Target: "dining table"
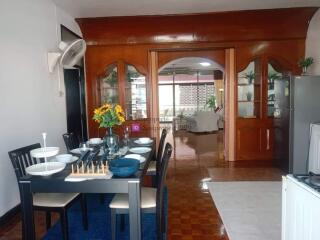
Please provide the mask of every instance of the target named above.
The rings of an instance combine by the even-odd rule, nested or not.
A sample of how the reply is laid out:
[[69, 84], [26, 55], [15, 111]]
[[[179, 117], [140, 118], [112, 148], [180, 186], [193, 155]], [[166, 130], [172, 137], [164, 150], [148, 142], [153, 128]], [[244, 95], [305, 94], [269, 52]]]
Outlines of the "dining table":
[[[67, 164], [65, 168], [62, 171], [49, 176], [41, 176], [27, 175], [20, 180], [22, 220], [22, 231], [24, 240], [31, 240], [35, 239], [35, 227], [33, 211], [33, 193], [127, 193], [129, 197], [129, 224], [130, 240], [138, 240], [142, 239], [141, 226], [141, 210], [140, 206], [141, 192], [141, 187], [143, 179], [146, 174], [148, 166], [154, 155], [155, 149], [155, 141], [153, 138], [153, 142], [146, 147], [151, 147], [151, 151], [140, 154], [146, 158], [146, 160], [140, 164], [139, 170], [130, 177], [119, 177], [113, 176], [108, 179], [92, 179], [81, 181], [66, 181], [65, 179], [68, 177], [72, 170], [71, 164]], [[130, 152], [130, 148], [137, 147], [142, 147], [141, 144], [137, 144], [135, 138], [129, 140], [129, 154]]]

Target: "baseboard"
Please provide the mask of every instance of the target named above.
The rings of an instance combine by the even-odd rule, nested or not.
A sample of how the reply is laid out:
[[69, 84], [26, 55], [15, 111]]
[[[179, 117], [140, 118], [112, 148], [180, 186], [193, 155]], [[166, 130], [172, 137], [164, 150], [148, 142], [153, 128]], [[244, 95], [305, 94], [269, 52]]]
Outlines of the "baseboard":
[[2, 226], [9, 222], [14, 216], [20, 212], [20, 204], [18, 204], [18, 205], [11, 209], [2, 216], [0, 218], [0, 226]]

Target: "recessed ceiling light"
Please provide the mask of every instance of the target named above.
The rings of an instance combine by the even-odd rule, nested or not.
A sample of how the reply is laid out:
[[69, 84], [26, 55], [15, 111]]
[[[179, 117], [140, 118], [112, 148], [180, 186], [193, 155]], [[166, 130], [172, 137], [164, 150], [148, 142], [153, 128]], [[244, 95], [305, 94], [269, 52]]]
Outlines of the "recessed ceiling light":
[[200, 62], [200, 65], [206, 67], [211, 65], [211, 63], [207, 62]]

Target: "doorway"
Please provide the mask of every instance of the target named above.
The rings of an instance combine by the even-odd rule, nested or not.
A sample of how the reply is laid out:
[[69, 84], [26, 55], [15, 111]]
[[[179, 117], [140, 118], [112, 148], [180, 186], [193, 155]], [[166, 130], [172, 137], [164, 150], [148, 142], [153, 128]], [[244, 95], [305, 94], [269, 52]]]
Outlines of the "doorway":
[[[204, 158], [217, 154], [219, 161], [224, 161], [224, 94], [225, 85], [224, 80], [224, 66], [217, 61], [212, 57], [208, 57], [208, 52], [202, 51], [191, 52], [187, 51], [184, 57], [179, 51], [177, 58], [172, 58], [164, 64], [158, 68], [157, 77], [159, 123], [160, 129], [166, 128], [169, 132], [167, 140], [172, 143], [174, 147], [174, 165], [176, 165], [176, 160], [187, 159], [198, 159], [196, 164], [200, 167]], [[159, 52], [159, 62], [162, 63], [163, 58], [169, 58], [166, 52], [164, 56]], [[222, 54], [221, 58], [217, 57], [222, 63], [224, 60], [224, 51], [218, 50]]]
[[74, 69], [64, 69], [65, 96], [66, 98], [67, 123], [67, 129], [68, 133], [74, 132], [82, 141], [87, 141], [87, 130], [86, 115], [85, 94], [85, 90], [84, 71], [82, 67], [79, 67]]
[[[83, 57], [76, 65], [73, 69], [64, 69], [63, 73], [64, 73], [65, 96], [66, 100], [67, 129], [68, 133], [72, 132], [76, 134], [81, 141], [86, 141], [88, 137], [87, 132], [86, 108], [85, 85], [84, 67], [84, 62]], [[81, 37], [74, 33], [63, 25], [61, 25], [61, 41], [69, 42], [81, 38]]]
[[196, 57], [187, 57], [185, 58], [179, 58], [168, 63], [159, 69], [158, 78], [159, 106], [160, 123], [171, 122], [177, 117], [190, 116], [199, 111], [214, 111], [216, 112], [223, 108], [224, 102], [224, 98], [223, 94], [224, 90], [223, 67], [209, 59]]

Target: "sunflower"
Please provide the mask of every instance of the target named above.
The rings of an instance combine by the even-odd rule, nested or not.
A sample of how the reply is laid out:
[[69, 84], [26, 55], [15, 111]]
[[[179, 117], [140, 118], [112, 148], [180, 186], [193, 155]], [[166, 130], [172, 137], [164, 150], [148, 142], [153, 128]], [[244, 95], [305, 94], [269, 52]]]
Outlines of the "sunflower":
[[125, 120], [124, 113], [122, 107], [119, 105], [117, 105], [105, 104], [100, 107], [94, 110], [94, 113], [93, 120], [99, 123], [99, 127], [112, 127], [115, 125], [121, 125]]

